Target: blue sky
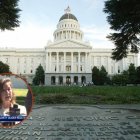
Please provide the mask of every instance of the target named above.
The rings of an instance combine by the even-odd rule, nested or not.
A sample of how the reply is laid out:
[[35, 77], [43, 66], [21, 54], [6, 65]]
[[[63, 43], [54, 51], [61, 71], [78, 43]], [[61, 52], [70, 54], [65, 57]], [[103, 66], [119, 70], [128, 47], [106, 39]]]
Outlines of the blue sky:
[[89, 41], [93, 47], [99, 47], [104, 48], [113, 47], [113, 43], [109, 41], [106, 37], [111, 31], [109, 28], [110, 27], [106, 20], [106, 16], [108, 16], [103, 12], [104, 4], [104, 0], [20, 0], [19, 3], [19, 7], [22, 11], [20, 13], [20, 18], [19, 20], [21, 21], [20, 26], [13, 31], [0, 31], [0, 47], [4, 47], [27, 48], [42, 48], [47, 44], [48, 40], [52, 40], [53, 42], [53, 33], [60, 18], [64, 13], [64, 11], [67, 7], [69, 5], [71, 9], [71, 13], [75, 15], [77, 17], [78, 21], [80, 24], [81, 29], [84, 33], [84, 41]]

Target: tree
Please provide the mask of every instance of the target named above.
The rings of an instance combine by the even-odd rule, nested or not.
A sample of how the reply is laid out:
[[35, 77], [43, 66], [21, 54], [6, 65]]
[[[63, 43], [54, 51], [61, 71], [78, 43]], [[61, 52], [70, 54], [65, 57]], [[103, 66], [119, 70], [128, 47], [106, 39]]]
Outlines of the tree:
[[139, 46], [140, 40], [139, 36], [140, 30], [140, 0], [107, 0], [106, 2], [105, 0], [105, 5], [104, 12], [108, 14], [107, 19], [107, 20], [111, 26], [110, 28], [116, 31], [115, 33], [111, 33], [108, 37], [111, 41], [113, 41], [116, 47], [117, 48], [113, 49], [112, 56], [113, 59], [118, 61], [125, 57], [127, 57], [127, 55], [129, 51], [133, 53], [138, 53], [139, 51]]
[[127, 85], [128, 81], [129, 81], [129, 77], [128, 70], [124, 70], [121, 75], [122, 79], [121, 77], [121, 85]]
[[134, 64], [131, 63], [128, 69], [129, 81], [130, 84], [136, 84], [136, 69], [134, 65]]
[[121, 85], [121, 75], [119, 74], [115, 74], [117, 75], [113, 75], [112, 79], [112, 83], [117, 85]]
[[136, 80], [137, 84], [140, 84], [140, 67], [139, 65], [136, 69]]
[[34, 79], [33, 80], [33, 84], [35, 85], [39, 85], [42, 84], [40, 85], [44, 84], [45, 74], [43, 67], [42, 68], [41, 63], [36, 70]]
[[128, 71], [124, 71], [120, 74], [117, 74], [112, 77], [112, 83], [117, 85], [121, 85], [125, 86], [128, 82]]
[[100, 73], [99, 71], [100, 77], [100, 85], [104, 85], [107, 81], [107, 76], [108, 74], [104, 66], [101, 66]]
[[5, 64], [1, 61], [0, 62], [0, 73], [9, 73], [10, 71], [9, 65]]
[[18, 7], [18, 1], [20, 0], [0, 0], [0, 29], [3, 30], [7, 29], [8, 30], [14, 30], [14, 28], [19, 26], [19, 19], [18, 21], [19, 16], [19, 12], [21, 11]]
[[92, 81], [95, 85], [99, 85], [100, 81], [99, 83], [100, 77], [99, 70], [95, 65], [92, 70]]

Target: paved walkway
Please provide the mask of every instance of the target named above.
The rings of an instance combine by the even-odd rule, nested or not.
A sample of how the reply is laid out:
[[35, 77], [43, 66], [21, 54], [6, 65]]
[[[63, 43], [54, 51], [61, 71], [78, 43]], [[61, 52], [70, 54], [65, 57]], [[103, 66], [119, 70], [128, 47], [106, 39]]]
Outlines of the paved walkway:
[[23, 124], [10, 129], [6, 128], [0, 128], [0, 140], [140, 140], [140, 105], [83, 105], [36, 105], [33, 110], [28, 119], [23, 122]]

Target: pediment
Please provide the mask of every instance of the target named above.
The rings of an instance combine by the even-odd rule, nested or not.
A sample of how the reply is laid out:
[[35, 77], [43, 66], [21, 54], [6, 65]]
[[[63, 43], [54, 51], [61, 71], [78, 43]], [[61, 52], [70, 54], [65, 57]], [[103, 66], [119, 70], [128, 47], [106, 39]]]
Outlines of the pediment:
[[47, 46], [47, 48], [51, 48], [64, 49], [68, 49], [66, 48], [71, 49], [91, 49], [92, 47], [88, 44], [80, 42], [68, 40], [67, 40], [65, 41], [64, 41], [53, 43]]

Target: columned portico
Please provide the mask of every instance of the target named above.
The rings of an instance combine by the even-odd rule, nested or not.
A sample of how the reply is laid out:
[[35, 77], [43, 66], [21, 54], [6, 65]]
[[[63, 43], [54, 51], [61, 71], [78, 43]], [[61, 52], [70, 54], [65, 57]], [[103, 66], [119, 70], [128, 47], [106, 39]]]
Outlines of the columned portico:
[[[48, 65], [49, 71], [48, 72], [46, 71], [45, 77], [46, 85], [82, 85], [80, 84], [91, 82], [91, 73], [88, 73], [86, 72], [88, 57], [87, 58], [88, 53], [86, 52], [80, 51], [82, 52], [75, 50], [70, 51], [72, 52], [63, 52], [62, 50], [55, 52], [52, 49], [50, 53], [50, 51], [46, 53], [46, 59], [48, 56], [48, 64], [46, 62], [46, 69]], [[48, 80], [48, 78], [50, 79], [52, 80]]]
[[[50, 74], [46, 74], [45, 77], [46, 85], [82, 85], [83, 83], [87, 83], [91, 82], [92, 78], [91, 73], [84, 74], [84, 77], [83, 74], [75, 74], [69, 73], [71, 74], [64, 73], [66, 74], [60, 73], [59, 74], [53, 73], [48, 73]], [[47, 79], [52, 79], [50, 80]]]

